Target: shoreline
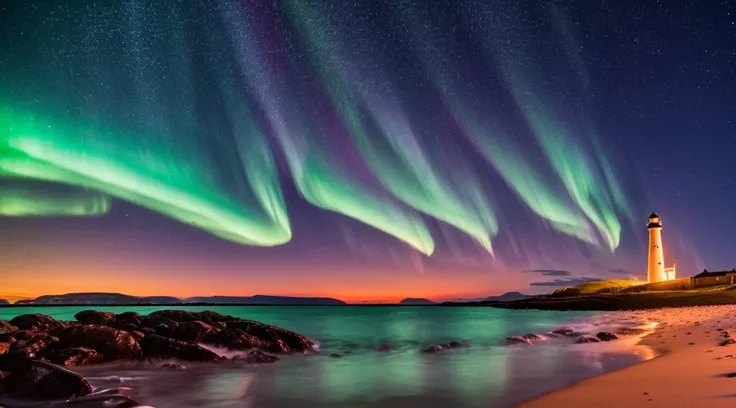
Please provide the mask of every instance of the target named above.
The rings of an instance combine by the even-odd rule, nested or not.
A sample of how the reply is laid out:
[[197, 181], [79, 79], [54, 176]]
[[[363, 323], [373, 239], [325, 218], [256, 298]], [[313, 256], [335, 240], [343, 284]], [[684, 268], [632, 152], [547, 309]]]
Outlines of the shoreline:
[[736, 345], [721, 346], [729, 332], [736, 334], [736, 305], [724, 306], [699, 306], [683, 308], [670, 308], [630, 312], [637, 318], [660, 322], [652, 333], [642, 337], [638, 344], [653, 348], [662, 353], [656, 357], [627, 367], [583, 380], [564, 388], [545, 394], [515, 406], [521, 408], [543, 408], [565, 406], [572, 407], [594, 405], [600, 408], [628, 406], [669, 407], [732, 407], [736, 402], [736, 378], [727, 377], [728, 374], [735, 373]]

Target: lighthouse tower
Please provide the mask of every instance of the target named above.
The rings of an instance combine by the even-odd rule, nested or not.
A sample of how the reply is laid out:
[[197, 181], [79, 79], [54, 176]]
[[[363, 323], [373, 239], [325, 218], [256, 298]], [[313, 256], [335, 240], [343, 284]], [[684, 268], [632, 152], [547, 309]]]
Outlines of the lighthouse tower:
[[648, 264], [647, 279], [649, 283], [658, 282], [668, 280], [668, 276], [665, 272], [663, 251], [661, 231], [662, 227], [660, 219], [655, 213], [652, 213], [649, 218], [649, 222], [647, 227], [649, 232], [649, 243]]

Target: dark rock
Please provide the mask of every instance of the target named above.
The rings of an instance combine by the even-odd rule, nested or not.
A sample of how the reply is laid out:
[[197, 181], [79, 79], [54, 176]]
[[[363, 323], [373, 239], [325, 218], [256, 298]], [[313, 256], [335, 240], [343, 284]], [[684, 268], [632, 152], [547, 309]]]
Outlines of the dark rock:
[[268, 349], [271, 351], [285, 353], [298, 353], [314, 351], [315, 343], [306, 337], [294, 332], [270, 325], [248, 320], [239, 319], [225, 322], [227, 329], [235, 328], [239, 329], [257, 338], [272, 344]]
[[379, 344], [374, 347], [374, 350], [379, 351], [391, 351], [395, 349], [393, 345], [389, 343], [382, 343], [380, 344]]
[[115, 315], [115, 325], [120, 328], [129, 327], [135, 326], [136, 328], [140, 327], [143, 320], [139, 314], [135, 312], [126, 312]]
[[525, 344], [530, 345], [532, 344], [530, 340], [524, 337], [520, 336], [509, 336], [511, 337], [506, 337], [505, 341], [506, 340], [507, 344]]
[[39, 355], [46, 350], [49, 346], [57, 344], [60, 340], [58, 338], [42, 333], [38, 333], [25, 340], [20, 340], [13, 343], [8, 350], [7, 357], [12, 360], [25, 359], [29, 360], [39, 358]]
[[333, 353], [329, 354], [329, 357], [332, 358], [342, 358], [343, 356], [342, 354], [336, 353]]
[[248, 354], [236, 356], [232, 359], [247, 362], [245, 363], [253, 364], [272, 363], [280, 359], [276, 356], [267, 354], [262, 351], [257, 349], [252, 349]]
[[574, 330], [566, 328], [561, 328], [563, 329], [559, 329], [552, 331], [551, 332], [551, 333], [564, 336], [570, 336], [574, 331]]
[[732, 344], [736, 344], [736, 340], [735, 340], [732, 338], [728, 338], [724, 340], [720, 343], [720, 346], [727, 346]]
[[472, 347], [472, 343], [468, 340], [461, 340], [457, 341], [451, 341], [448, 345], [452, 348], [468, 348]]
[[539, 335], [533, 333], [529, 333], [522, 336], [521, 337], [526, 339], [530, 341], [540, 341], [545, 340], [545, 338]]
[[90, 310], [85, 310], [74, 315], [77, 321], [83, 324], [104, 325], [109, 325], [115, 322], [116, 317], [114, 313], [100, 311]]
[[91, 394], [92, 388], [88, 381], [83, 377], [62, 367], [46, 362], [35, 360], [16, 367], [4, 381], [3, 395], [23, 399], [64, 399]]
[[596, 337], [584, 335], [577, 338], [576, 341], [577, 344], [590, 343], [597, 343], [601, 341]]
[[721, 337], [725, 338], [729, 338], [731, 337], [729, 332], [725, 331], [721, 332]]
[[130, 322], [126, 322], [118, 326], [119, 325], [114, 326], [122, 330], [128, 331], [130, 332], [137, 331], [139, 328], [140, 327]]
[[218, 313], [211, 311], [193, 312], [182, 310], [162, 310], [151, 313], [151, 316], [165, 318], [179, 323], [195, 321], [201, 321], [211, 325], [219, 322], [223, 322], [234, 319], [230, 316], [224, 316]]
[[35, 330], [20, 330], [13, 333], [12, 332], [12, 337], [16, 340], [25, 340], [29, 339], [35, 335], [38, 334]]
[[185, 321], [178, 324], [175, 330], [175, 335], [171, 337], [181, 340], [198, 342], [208, 333], [216, 331], [212, 326], [201, 321]]
[[66, 348], [82, 347], [91, 348], [102, 354], [106, 361], [125, 360], [136, 360], [142, 357], [141, 347], [136, 339], [128, 332], [110, 327], [97, 325], [74, 325], [65, 329], [61, 334], [59, 339], [62, 346]]
[[72, 348], [49, 352], [50, 353], [44, 353], [43, 357], [55, 364], [66, 366], [81, 366], [103, 362], [104, 358], [99, 352], [92, 349], [83, 347], [75, 347], [77, 348]]
[[241, 329], [228, 329], [208, 332], [203, 335], [200, 340], [203, 343], [227, 348], [233, 350], [244, 350], [254, 348], [268, 348], [268, 343], [242, 331]]
[[421, 350], [420, 351], [424, 353], [432, 353], [449, 350], [451, 348], [449, 344], [433, 344]]
[[62, 324], [49, 316], [40, 314], [25, 314], [13, 318], [9, 323], [21, 330], [27, 330], [48, 331], [62, 327]]
[[154, 329], [148, 328], [141, 328], [139, 331], [145, 335], [156, 334], [156, 332]]
[[184, 361], [207, 362], [222, 360], [217, 354], [200, 346], [196, 343], [167, 338], [157, 335], [147, 335], [141, 344], [144, 356], [148, 358], [163, 359], [175, 359]]
[[0, 320], [0, 335], [2, 335], [12, 333], [18, 330], [20, 330], [15, 326], [4, 320]]
[[170, 319], [158, 316], [149, 315], [142, 317], [142, 321], [140, 325], [140, 329], [148, 328], [154, 330], [156, 334], [168, 337], [174, 336], [176, 334], [178, 327], [178, 323]]
[[162, 365], [161, 368], [165, 369], [174, 370], [184, 370], [187, 368], [184, 365], [175, 363], [166, 363]]
[[617, 340], [618, 336], [612, 333], [608, 332], [600, 332], [596, 334], [597, 338], [602, 341], [608, 341]]
[[129, 331], [130, 335], [134, 337], [139, 343], [142, 341], [145, 336], [145, 333], [135, 330], [131, 330], [133, 331]]

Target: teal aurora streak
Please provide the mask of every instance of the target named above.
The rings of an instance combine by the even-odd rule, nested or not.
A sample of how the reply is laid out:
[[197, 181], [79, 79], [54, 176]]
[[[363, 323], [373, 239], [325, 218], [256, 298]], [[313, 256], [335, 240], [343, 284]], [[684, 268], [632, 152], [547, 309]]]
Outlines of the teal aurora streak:
[[[549, 79], [530, 69], [536, 49], [503, 18], [496, 25], [470, 24], [481, 40], [481, 54], [498, 69], [547, 162], [536, 161], [499, 125], [500, 115], [469, 97], [483, 87], [469, 87], [460, 67], [452, 64], [452, 44], [428, 15], [410, 12], [407, 1], [394, 2], [391, 12], [410, 28], [405, 34], [446, 110], [489, 165], [480, 172], [443, 146], [442, 130], [428, 131], [404, 105], [399, 80], [380, 69], [382, 55], [371, 44], [359, 42], [338, 22], [350, 20], [343, 12], [295, 0], [285, 0], [283, 28], [271, 29], [258, 24], [259, 7], [248, 9], [224, 1], [198, 17], [197, 41], [207, 49], [196, 68], [184, 26], [194, 21], [183, 7], [164, 18], [165, 12], [155, 6], [140, 11], [110, 6], [111, 15], [127, 16], [120, 40], [97, 35], [118, 21], [81, 12], [65, 31], [80, 34], [80, 44], [65, 45], [72, 61], [90, 61], [85, 70], [74, 64], [54, 67], [69, 77], [89, 76], [88, 83], [73, 89], [44, 64], [59, 59], [59, 41], [47, 37], [48, 49], [40, 49], [36, 69], [43, 85], [27, 87], [5, 82], [0, 98], [0, 176], [10, 181], [37, 180], [74, 187], [64, 194], [51, 196], [0, 184], [0, 216], [99, 215], [110, 210], [110, 196], [134, 203], [209, 232], [224, 239], [248, 245], [269, 246], [287, 243], [293, 237], [276, 157], [283, 156], [289, 176], [304, 199], [316, 206], [354, 219], [398, 238], [427, 256], [436, 248], [427, 217], [434, 218], [467, 234], [484, 249], [493, 254], [492, 237], [504, 232], [497, 221], [502, 210], [494, 204], [493, 193], [483, 181], [483, 173], [494, 171], [530, 210], [558, 231], [594, 245], [614, 250], [620, 243], [621, 215], [629, 212], [627, 201], [593, 128], [573, 123], [551, 107], [561, 101], [545, 101], [540, 93], [559, 95]], [[316, 103], [283, 74], [294, 65], [302, 75], [313, 76], [327, 102]], [[193, 84], [197, 75], [204, 75], [217, 96], [201, 101]], [[137, 120], [106, 114], [121, 105], [135, 106]], [[468, 21], [487, 12], [483, 2], [469, 2]], [[565, 70], [579, 72], [580, 60], [572, 53]], [[562, 43], [575, 48], [570, 32], [562, 30]], [[513, 53], [499, 45], [509, 41], [520, 44]], [[346, 144], [354, 154], [349, 160], [340, 157]], [[214, 156], [208, 144], [218, 145]], [[225, 118], [218, 126], [212, 117]]]

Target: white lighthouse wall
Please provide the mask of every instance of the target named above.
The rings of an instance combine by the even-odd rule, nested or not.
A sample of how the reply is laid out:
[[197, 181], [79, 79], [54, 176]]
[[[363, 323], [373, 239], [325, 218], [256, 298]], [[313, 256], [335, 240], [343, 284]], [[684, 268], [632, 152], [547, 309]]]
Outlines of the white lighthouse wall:
[[663, 249], [662, 244], [661, 228], [649, 228], [649, 244], [648, 267], [648, 272], [647, 277], [649, 283], [655, 282], [659, 282], [667, 280], [667, 277], [665, 273]]

